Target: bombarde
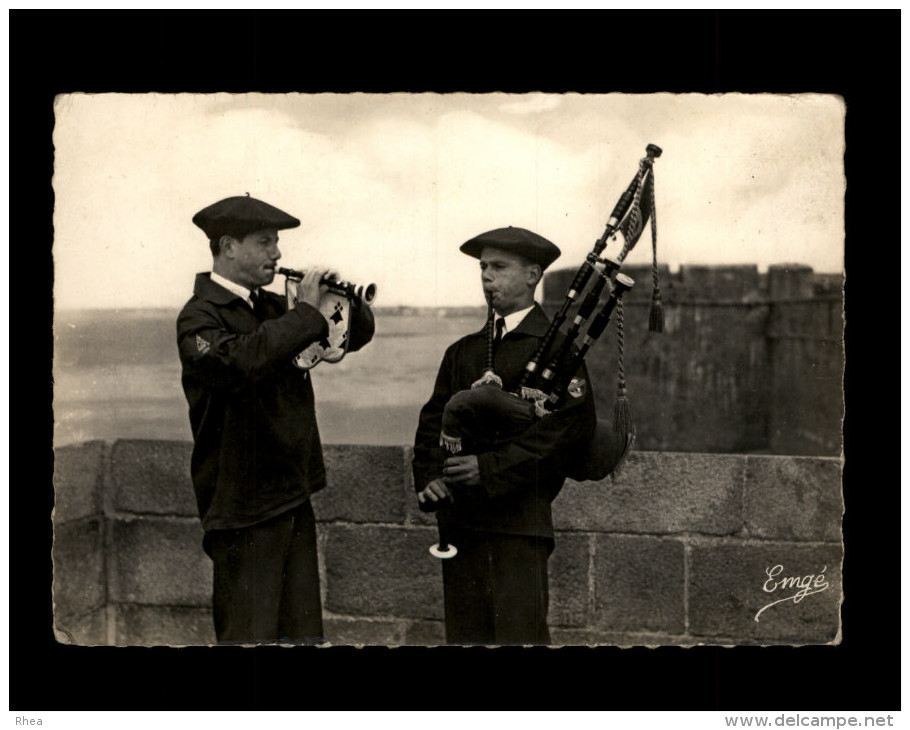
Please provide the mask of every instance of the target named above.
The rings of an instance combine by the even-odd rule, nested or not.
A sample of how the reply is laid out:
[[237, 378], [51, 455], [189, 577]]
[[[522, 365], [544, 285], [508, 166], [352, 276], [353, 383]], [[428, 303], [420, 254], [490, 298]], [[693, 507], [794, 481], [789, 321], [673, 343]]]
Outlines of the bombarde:
[[[375, 283], [369, 283], [365, 285], [359, 285], [346, 281], [341, 281], [327, 277], [323, 277], [321, 283], [330, 289], [351, 298], [361, 299], [365, 305], [371, 305], [375, 299], [377, 292], [377, 287]], [[306, 271], [287, 268], [283, 267], [279, 267], [276, 272], [285, 276], [291, 281], [298, 282], [305, 277]]]

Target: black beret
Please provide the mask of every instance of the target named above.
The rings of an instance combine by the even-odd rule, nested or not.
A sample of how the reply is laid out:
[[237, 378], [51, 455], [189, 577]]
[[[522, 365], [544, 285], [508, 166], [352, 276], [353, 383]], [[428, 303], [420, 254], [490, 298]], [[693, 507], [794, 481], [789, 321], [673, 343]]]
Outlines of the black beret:
[[509, 227], [492, 230], [475, 237], [461, 245], [460, 250], [464, 253], [479, 259], [485, 247], [491, 247], [521, 255], [545, 269], [562, 254], [560, 249], [550, 241], [531, 231], [521, 228], [509, 226]]
[[200, 227], [210, 239], [218, 238], [223, 235], [232, 235], [237, 236], [260, 230], [269, 229], [283, 230], [300, 226], [300, 220], [271, 205], [247, 195], [245, 196], [235, 196], [217, 202], [199, 211], [192, 219], [193, 223]]

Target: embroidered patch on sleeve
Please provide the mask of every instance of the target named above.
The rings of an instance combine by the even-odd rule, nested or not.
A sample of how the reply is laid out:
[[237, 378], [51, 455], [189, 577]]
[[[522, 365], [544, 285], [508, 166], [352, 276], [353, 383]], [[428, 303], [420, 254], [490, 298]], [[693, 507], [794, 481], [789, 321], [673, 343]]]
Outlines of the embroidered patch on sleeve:
[[585, 395], [586, 389], [586, 380], [577, 378], [573, 378], [570, 382], [567, 389], [568, 394], [574, 398], [579, 398]]
[[197, 348], [199, 352], [205, 354], [209, 352], [211, 345], [206, 339], [197, 334], [196, 337], [196, 342]]

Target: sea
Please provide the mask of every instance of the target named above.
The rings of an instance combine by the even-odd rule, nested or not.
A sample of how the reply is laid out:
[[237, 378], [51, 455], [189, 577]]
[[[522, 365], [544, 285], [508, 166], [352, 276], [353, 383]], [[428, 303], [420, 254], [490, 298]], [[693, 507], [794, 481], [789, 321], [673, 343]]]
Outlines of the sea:
[[[166, 309], [61, 310], [55, 313], [53, 378], [54, 406], [54, 442], [56, 447], [93, 440], [140, 439], [191, 440], [187, 406], [180, 382], [181, 370], [176, 343], [176, 310]], [[457, 339], [484, 326], [485, 309], [431, 309], [391, 308], [376, 311], [376, 333], [371, 344], [333, 364], [321, 363], [310, 371], [316, 396], [317, 421], [324, 444], [412, 445], [420, 409], [429, 398], [444, 350]]]

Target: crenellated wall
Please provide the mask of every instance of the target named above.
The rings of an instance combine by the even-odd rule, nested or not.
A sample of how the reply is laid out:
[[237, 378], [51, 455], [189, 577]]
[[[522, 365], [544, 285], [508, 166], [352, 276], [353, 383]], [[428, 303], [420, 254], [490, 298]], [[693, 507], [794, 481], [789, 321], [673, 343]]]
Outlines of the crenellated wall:
[[[550, 560], [551, 588], [550, 627], [555, 644], [680, 644], [827, 643], [839, 641], [841, 582], [841, 462], [839, 458], [633, 452], [618, 477], [597, 483], [568, 482], [554, 504], [557, 546]], [[111, 443], [96, 441], [56, 449], [55, 484], [54, 602], [57, 637], [61, 642], [88, 645], [190, 645], [211, 643], [211, 563], [200, 547], [202, 534], [189, 477], [190, 443], [148, 440], [121, 440]], [[412, 485], [409, 447], [325, 446], [329, 486], [313, 499], [317, 516], [326, 637], [331, 644], [428, 645], [443, 643], [441, 566], [426, 550], [437, 538], [434, 518], [418, 511]]]
[[[843, 407], [843, 302], [841, 277], [815, 274], [810, 267], [796, 264], [771, 265], [766, 274], [759, 274], [757, 266], [681, 266], [676, 274], [661, 266], [660, 282], [665, 322], [663, 334], [649, 332], [648, 325], [652, 291], [652, 272], [649, 266], [629, 266], [622, 269], [637, 282], [624, 299], [623, 370], [637, 427], [637, 445], [641, 450], [723, 453], [763, 453], [837, 456], [841, 454]], [[600, 413], [611, 413], [618, 386], [618, 346], [614, 321], [585, 359]], [[575, 269], [550, 271], [544, 282], [544, 306], [553, 314], [561, 306]]]

